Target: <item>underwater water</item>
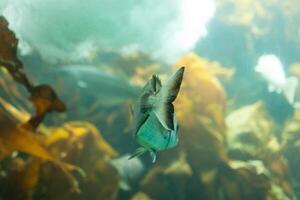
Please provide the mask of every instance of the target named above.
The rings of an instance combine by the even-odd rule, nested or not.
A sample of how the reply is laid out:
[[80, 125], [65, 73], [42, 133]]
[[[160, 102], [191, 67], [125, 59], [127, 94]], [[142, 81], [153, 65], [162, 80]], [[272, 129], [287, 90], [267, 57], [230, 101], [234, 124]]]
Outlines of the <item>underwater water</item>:
[[300, 0], [164, 0], [129, 0], [125, 1], [109, 0], [63, 0], [0, 0], [0, 200], [199, 200], [300, 200]]

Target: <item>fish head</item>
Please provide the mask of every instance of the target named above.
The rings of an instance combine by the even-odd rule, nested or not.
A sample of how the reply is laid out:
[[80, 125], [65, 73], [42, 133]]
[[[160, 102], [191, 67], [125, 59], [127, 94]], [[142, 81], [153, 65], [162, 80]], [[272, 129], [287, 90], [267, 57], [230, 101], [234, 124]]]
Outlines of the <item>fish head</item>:
[[145, 121], [147, 117], [149, 112], [154, 108], [156, 100], [157, 100], [157, 95], [160, 91], [162, 86], [159, 78], [155, 73], [148, 81], [143, 88], [138, 100], [133, 108], [133, 117], [134, 121], [135, 133]]
[[147, 82], [143, 88], [142, 93], [143, 94], [148, 94], [149, 96], [152, 95], [156, 95], [160, 90], [162, 86], [161, 81], [158, 76], [159, 75], [153, 74], [151, 78]]
[[151, 79], [151, 86], [152, 92], [156, 95], [158, 94], [162, 86], [161, 81], [158, 76], [159, 75], [154, 74]]

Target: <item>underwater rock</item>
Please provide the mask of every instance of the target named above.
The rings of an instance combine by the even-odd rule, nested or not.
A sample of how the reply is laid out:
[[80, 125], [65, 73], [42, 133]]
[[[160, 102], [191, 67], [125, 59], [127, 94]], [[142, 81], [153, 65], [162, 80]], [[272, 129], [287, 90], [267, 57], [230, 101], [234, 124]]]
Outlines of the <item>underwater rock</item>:
[[290, 200], [295, 198], [292, 193], [288, 193], [283, 186], [281, 181], [274, 179], [270, 172], [267, 168], [262, 161], [254, 160], [248, 162], [240, 161], [231, 161], [224, 165], [220, 166], [218, 174], [219, 183], [221, 193], [219, 194], [222, 198], [233, 200], [238, 200], [242, 199], [249, 200], [255, 199], [260, 200]]
[[232, 112], [226, 117], [227, 131], [228, 153], [232, 159], [244, 160], [253, 159], [260, 159], [264, 155], [264, 151], [268, 143], [272, 140], [274, 136], [274, 132], [275, 128], [270, 118], [265, 111], [264, 106], [262, 102], [258, 102], [251, 105], [245, 106], [239, 109]]
[[240, 199], [249, 200], [254, 200], [252, 199], [261, 200], [265, 200], [271, 186], [267, 174], [267, 172], [262, 162], [258, 161], [249, 162], [237, 161], [232, 161], [227, 164], [220, 167], [219, 174], [219, 182], [222, 189], [220, 190], [222, 191], [220, 195], [225, 199], [236, 200], [242, 200]]
[[[262, 102], [256, 102], [255, 104], [249, 105], [241, 108], [229, 114], [226, 119], [228, 130], [228, 153], [231, 159], [239, 160], [241, 161], [231, 161], [231, 165], [239, 163], [248, 166], [255, 164], [258, 172], [259, 169], [267, 171], [269, 186], [273, 189], [268, 190], [268, 195], [274, 196], [270, 199], [281, 199], [276, 197], [276, 195], [272, 193], [274, 188], [278, 188], [274, 191], [280, 190], [285, 197], [292, 198], [294, 194], [289, 178], [289, 170], [285, 159], [282, 154], [282, 148], [274, 134], [275, 128], [274, 124], [266, 112]], [[250, 160], [260, 160], [264, 163], [263, 167], [259, 162], [254, 163]]]

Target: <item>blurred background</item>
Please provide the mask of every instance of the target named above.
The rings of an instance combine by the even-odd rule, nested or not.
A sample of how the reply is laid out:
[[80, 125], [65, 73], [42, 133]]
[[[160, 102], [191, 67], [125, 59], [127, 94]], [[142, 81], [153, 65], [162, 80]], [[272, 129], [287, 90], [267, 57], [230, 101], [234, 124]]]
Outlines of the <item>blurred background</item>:
[[[125, 1], [109, 0], [43, 0], [0, 0], [0, 15], [4, 16], [8, 24], [2, 23], [0, 31], [0, 130], [0, 200], [13, 199], [104, 199], [157, 200], [176, 199], [235, 200], [289, 200], [300, 199], [300, 177], [298, 171], [300, 164], [300, 88], [298, 84], [300, 76], [300, 0], [164, 0], [129, 0]], [[155, 72], [163, 81], [182, 65], [186, 67], [183, 82], [178, 97], [175, 101], [175, 113], [180, 126], [178, 147], [158, 153], [157, 162], [153, 164], [148, 154], [130, 160], [126, 159], [138, 146], [132, 135], [132, 118], [129, 106], [135, 103], [144, 85]]]

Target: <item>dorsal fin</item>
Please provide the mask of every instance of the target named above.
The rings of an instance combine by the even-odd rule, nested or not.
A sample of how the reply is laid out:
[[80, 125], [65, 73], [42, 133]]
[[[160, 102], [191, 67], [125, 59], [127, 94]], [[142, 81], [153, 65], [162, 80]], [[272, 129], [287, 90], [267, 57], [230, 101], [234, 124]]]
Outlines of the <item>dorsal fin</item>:
[[163, 85], [159, 94], [159, 100], [158, 105], [154, 111], [161, 123], [165, 128], [170, 130], [174, 130], [174, 121], [173, 123], [174, 117], [174, 107], [172, 103], [176, 98], [180, 89], [181, 84], [182, 82], [184, 71], [184, 67], [182, 67], [176, 71]]

